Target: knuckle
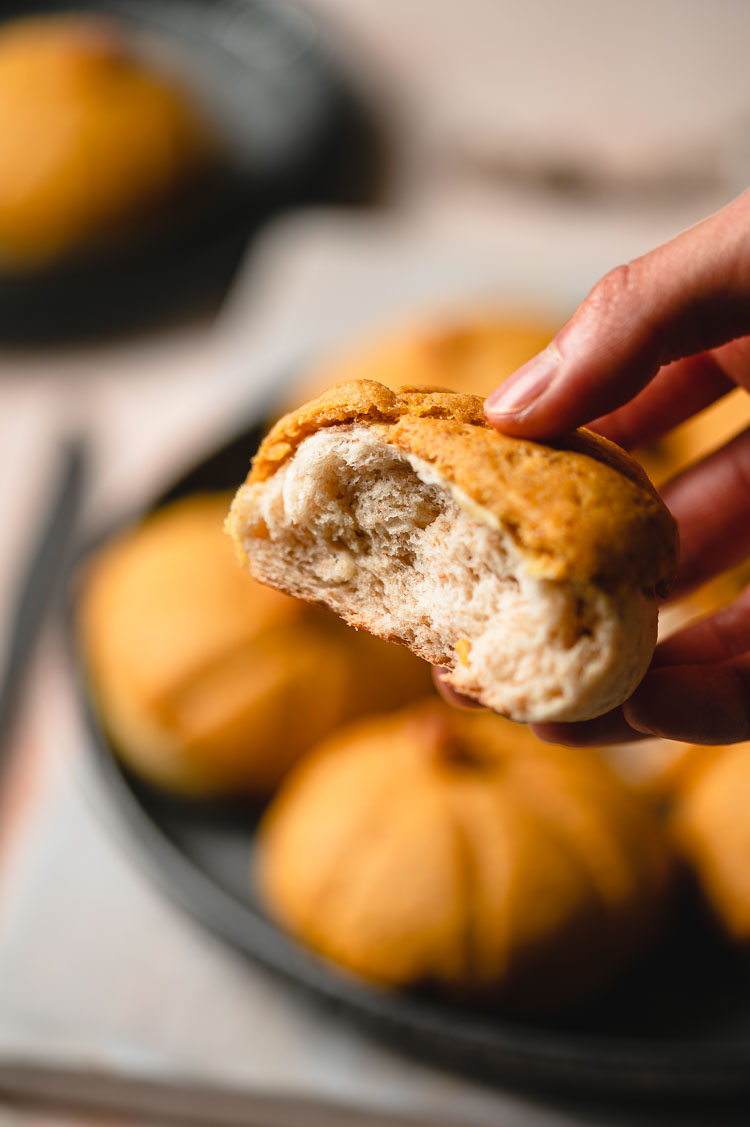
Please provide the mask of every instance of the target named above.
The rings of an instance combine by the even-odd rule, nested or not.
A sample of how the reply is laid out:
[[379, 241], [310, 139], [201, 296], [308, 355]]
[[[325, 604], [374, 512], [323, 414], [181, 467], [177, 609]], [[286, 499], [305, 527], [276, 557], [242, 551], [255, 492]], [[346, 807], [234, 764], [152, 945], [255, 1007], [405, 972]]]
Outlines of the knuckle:
[[[628, 354], [649, 357], [655, 349], [659, 353], [662, 331], [660, 302], [654, 299], [654, 280], [651, 263], [645, 258], [617, 266], [602, 277], [594, 287], [585, 303], [590, 324], [596, 325], [599, 333], [610, 334]], [[659, 364], [669, 357], [658, 355]]]
[[587, 301], [588, 306], [598, 314], [604, 314], [621, 309], [623, 305], [630, 303], [635, 288], [634, 277], [635, 270], [632, 264], [622, 264], [611, 270], [600, 279], [593, 288]]

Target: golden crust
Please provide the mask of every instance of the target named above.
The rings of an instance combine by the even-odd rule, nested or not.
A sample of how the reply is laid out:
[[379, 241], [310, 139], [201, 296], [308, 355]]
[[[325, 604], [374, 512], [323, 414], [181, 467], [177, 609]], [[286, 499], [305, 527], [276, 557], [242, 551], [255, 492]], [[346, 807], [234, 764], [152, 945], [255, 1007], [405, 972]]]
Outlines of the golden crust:
[[359, 380], [332, 387], [315, 399], [282, 417], [267, 435], [254, 459], [248, 484], [266, 480], [287, 460], [306, 437], [325, 427], [355, 423], [395, 423], [405, 416], [441, 418], [478, 426], [485, 425], [481, 399], [477, 396], [452, 392], [446, 388], [428, 387], [402, 387], [395, 392], [374, 381]]
[[612, 443], [583, 429], [548, 445], [505, 436], [486, 424], [481, 397], [430, 387], [402, 387], [396, 393], [373, 381], [354, 381], [328, 390], [323, 395], [280, 419], [259, 448], [247, 484], [261, 483], [271, 477], [292, 455], [304, 439], [322, 428], [363, 423], [379, 426], [386, 441], [434, 466], [445, 480], [457, 488], [509, 532], [530, 561], [531, 571], [538, 578], [592, 582], [606, 589], [626, 582], [652, 592], [665, 593], [676, 572], [678, 549], [677, 526], [638, 463]]

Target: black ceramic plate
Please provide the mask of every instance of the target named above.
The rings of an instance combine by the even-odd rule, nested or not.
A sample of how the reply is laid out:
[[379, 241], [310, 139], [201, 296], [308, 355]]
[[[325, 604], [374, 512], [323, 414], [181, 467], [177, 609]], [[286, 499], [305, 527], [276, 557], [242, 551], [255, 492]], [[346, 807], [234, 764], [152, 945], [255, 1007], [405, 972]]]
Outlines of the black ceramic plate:
[[[750, 975], [695, 920], [677, 921], [662, 948], [610, 993], [585, 1010], [551, 1022], [520, 1022], [456, 1007], [430, 997], [381, 991], [341, 971], [287, 937], [268, 919], [250, 889], [248, 875], [258, 811], [235, 805], [203, 805], [167, 799], [145, 786], [118, 764], [90, 706], [80, 655], [76, 654], [82, 699], [87, 718], [90, 751], [113, 811], [119, 816], [142, 860], [158, 883], [191, 914], [237, 948], [386, 1037], [391, 1044], [440, 1064], [496, 1081], [510, 1082], [539, 1091], [566, 1089], [619, 1096], [706, 1097], [750, 1096]], [[233, 488], [245, 477], [249, 458], [260, 438], [260, 428], [250, 427], [204, 461], [190, 469], [155, 501], [154, 507], [196, 490]]]
[[0, 21], [43, 12], [98, 12], [120, 21], [136, 53], [176, 76], [216, 129], [226, 153], [226, 168], [194, 202], [124, 247], [66, 260], [32, 272], [0, 270], [0, 339], [38, 340], [111, 330], [180, 311], [186, 306], [216, 296], [228, 283], [251, 233], [267, 215], [297, 202], [362, 198], [372, 181], [375, 161], [373, 134], [364, 111], [340, 75], [317, 24], [290, 0], [0, 0]]

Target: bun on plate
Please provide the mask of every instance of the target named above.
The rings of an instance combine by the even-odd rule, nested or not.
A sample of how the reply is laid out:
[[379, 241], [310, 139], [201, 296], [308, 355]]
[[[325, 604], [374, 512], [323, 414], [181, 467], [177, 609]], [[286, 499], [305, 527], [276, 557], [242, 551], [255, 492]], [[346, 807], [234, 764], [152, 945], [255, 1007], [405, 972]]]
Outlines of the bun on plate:
[[272, 803], [261, 825], [255, 871], [257, 886], [272, 915], [298, 939], [364, 977], [394, 988], [430, 983], [453, 995], [497, 1002], [515, 1011], [540, 1012], [577, 1001], [607, 980], [646, 947], [664, 918], [670, 880], [670, 860], [664, 836], [646, 807], [620, 783], [601, 758], [588, 751], [543, 744], [527, 730], [488, 713], [461, 712], [434, 700], [419, 702], [393, 715], [367, 718], [330, 737], [295, 768]]
[[685, 865], [702, 902], [726, 937], [745, 949], [750, 948], [750, 819], [747, 812], [750, 799], [750, 742], [722, 748], [699, 746], [686, 757], [683, 769], [674, 789], [670, 825], [677, 852]]
[[554, 335], [556, 326], [551, 319], [532, 314], [520, 315], [501, 309], [476, 309], [426, 315], [409, 323], [383, 326], [329, 355], [306, 371], [296, 389], [296, 398], [289, 406], [322, 393], [332, 386], [357, 380], [373, 380], [394, 390], [406, 384], [435, 386], [487, 396], [501, 382], [548, 344]]
[[300, 755], [337, 725], [364, 711], [394, 708], [430, 689], [429, 668], [410, 654], [349, 629], [336, 619], [257, 583], [239, 569], [222, 527], [230, 496], [223, 494], [197, 494], [164, 507], [107, 544], [90, 562], [85, 572], [80, 605], [81, 636], [100, 713], [120, 755], [134, 770], [159, 787], [194, 795], [270, 792]]

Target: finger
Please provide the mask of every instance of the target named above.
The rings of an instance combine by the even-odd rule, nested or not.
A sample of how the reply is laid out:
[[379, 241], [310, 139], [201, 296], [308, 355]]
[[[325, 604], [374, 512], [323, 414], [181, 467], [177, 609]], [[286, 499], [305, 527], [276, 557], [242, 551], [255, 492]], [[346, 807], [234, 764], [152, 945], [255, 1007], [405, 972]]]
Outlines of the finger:
[[658, 440], [670, 430], [706, 408], [737, 387], [735, 382], [718, 363], [712, 353], [702, 353], [663, 367], [650, 383], [634, 399], [617, 410], [592, 422], [590, 427], [629, 451]]
[[713, 350], [675, 362], [662, 368], [650, 383], [632, 400], [613, 412], [591, 423], [592, 428], [627, 449], [636, 449], [660, 438], [673, 428], [709, 406], [739, 385], [750, 386], [750, 335]]
[[622, 709], [618, 708], [602, 716], [591, 720], [575, 723], [547, 723], [530, 725], [535, 734], [546, 742], [571, 746], [592, 747], [633, 742], [647, 738], [645, 734], [633, 728], [624, 717]]
[[669, 594], [670, 600], [678, 598], [713, 576], [732, 567], [750, 555], [750, 427], [719, 450], [685, 471], [665, 486], [661, 493], [665, 502], [679, 524], [680, 534], [680, 566], [676, 580]]
[[432, 673], [435, 686], [438, 692], [447, 703], [456, 708], [467, 710], [481, 710], [483, 706], [474, 700], [456, 691], [444, 679], [450, 671], [441, 667], [433, 667]]
[[698, 744], [719, 745], [750, 740], [750, 655], [746, 654], [741, 657], [714, 665], [692, 665], [661, 668], [649, 672], [631, 699], [623, 708], [626, 720], [633, 726], [651, 735]]
[[750, 333], [750, 193], [745, 193], [726, 208], [648, 254], [610, 272], [596, 286], [547, 348], [510, 377], [485, 402], [488, 421], [507, 433], [532, 438], [547, 438], [608, 414], [637, 395], [666, 363], [714, 348]]
[[694, 665], [719, 663], [750, 652], [750, 587], [732, 603], [712, 615], [690, 625], [659, 644], [654, 654], [652, 668], [680, 665]]

